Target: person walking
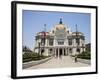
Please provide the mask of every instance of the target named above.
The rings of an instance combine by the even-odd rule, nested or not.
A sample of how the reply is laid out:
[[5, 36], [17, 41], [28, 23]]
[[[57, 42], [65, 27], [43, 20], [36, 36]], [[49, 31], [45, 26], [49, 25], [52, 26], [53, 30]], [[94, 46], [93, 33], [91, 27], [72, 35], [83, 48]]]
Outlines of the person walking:
[[75, 62], [77, 62], [77, 55], [75, 55]]

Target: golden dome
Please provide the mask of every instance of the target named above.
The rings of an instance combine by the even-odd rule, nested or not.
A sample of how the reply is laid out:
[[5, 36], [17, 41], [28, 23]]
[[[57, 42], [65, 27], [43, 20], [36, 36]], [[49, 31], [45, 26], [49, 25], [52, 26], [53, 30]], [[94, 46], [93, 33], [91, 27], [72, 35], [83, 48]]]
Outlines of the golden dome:
[[55, 26], [57, 30], [58, 29], [59, 30], [66, 29], [64, 25], [65, 24], [59, 24]]
[[60, 18], [59, 24], [55, 25], [56, 30], [65, 30], [66, 28], [62, 21], [62, 18]]

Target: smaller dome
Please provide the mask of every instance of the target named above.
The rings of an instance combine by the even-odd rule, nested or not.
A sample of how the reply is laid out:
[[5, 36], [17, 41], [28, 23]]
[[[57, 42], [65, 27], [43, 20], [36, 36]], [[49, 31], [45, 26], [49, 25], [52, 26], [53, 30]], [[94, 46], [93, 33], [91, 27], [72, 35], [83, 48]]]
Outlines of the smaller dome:
[[45, 36], [49, 35], [49, 32], [40, 32], [36, 34], [39, 35], [45, 35]]
[[74, 32], [71, 34], [76, 35], [76, 34], [79, 35], [85, 35], [81, 32], [76, 32], [78, 33]]

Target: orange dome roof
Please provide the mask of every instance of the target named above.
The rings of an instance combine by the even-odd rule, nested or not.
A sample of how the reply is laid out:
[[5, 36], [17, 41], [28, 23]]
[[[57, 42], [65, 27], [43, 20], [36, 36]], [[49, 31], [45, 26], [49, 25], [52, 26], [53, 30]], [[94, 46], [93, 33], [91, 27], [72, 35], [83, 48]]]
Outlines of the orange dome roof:
[[61, 29], [66, 29], [64, 25], [65, 24], [59, 24], [55, 26], [57, 28], [55, 29], [63, 30]]

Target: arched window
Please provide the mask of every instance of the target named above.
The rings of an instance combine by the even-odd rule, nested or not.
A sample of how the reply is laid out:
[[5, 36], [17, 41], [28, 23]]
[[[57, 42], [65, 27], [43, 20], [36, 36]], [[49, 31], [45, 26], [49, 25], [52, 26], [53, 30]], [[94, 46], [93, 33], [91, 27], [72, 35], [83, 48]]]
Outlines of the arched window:
[[49, 45], [52, 46], [53, 46], [53, 39], [49, 39]]
[[50, 55], [52, 53], [52, 49], [49, 49]]
[[70, 48], [69, 51], [69, 53], [72, 53], [72, 48]]
[[78, 46], [80, 43], [80, 39], [78, 38], [76, 38], [76, 42]]
[[78, 47], [76, 51], [79, 52], [80, 52], [80, 49]]
[[69, 31], [66, 32], [69, 34]]
[[41, 53], [44, 53], [45, 50], [43, 49], [42, 48]]
[[45, 39], [43, 37], [41, 40], [41, 45], [44, 46], [45, 44]]
[[54, 30], [51, 32], [54, 33]]
[[72, 39], [68, 39], [68, 44], [71, 45], [72, 45]]

